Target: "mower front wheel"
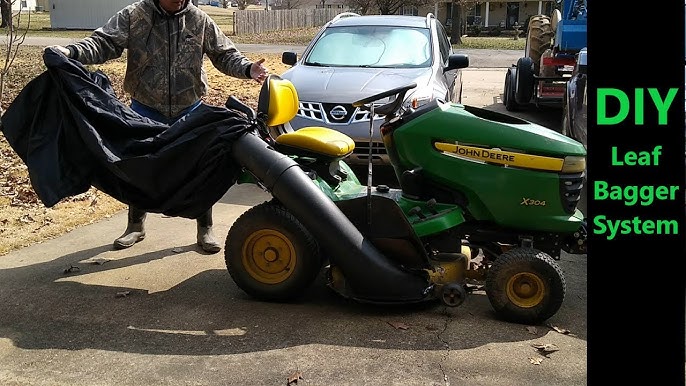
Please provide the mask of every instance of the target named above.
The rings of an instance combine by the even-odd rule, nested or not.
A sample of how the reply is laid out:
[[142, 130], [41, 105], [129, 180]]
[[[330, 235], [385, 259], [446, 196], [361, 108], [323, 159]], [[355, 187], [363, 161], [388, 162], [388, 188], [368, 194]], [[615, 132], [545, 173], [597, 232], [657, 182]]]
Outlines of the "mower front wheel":
[[555, 314], [562, 305], [566, 291], [566, 283], [561, 269], [558, 265], [547, 253], [531, 248], [514, 248], [504, 253], [498, 257], [488, 270], [485, 287], [490, 302], [499, 317], [507, 321], [524, 324], [537, 324], [546, 320]]
[[320, 271], [322, 263], [318, 246], [315, 239], [295, 217], [282, 206], [270, 202], [266, 202], [253, 207], [239, 217], [232, 226], [226, 239], [225, 259], [228, 272], [239, 288], [255, 298], [268, 301], [288, 301], [300, 296], [313, 283]]

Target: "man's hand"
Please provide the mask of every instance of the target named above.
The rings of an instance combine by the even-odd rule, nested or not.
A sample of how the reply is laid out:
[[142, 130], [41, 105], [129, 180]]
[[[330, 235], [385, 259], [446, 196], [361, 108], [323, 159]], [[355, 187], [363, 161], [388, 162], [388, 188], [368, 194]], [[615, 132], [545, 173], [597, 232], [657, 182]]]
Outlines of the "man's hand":
[[266, 68], [262, 64], [266, 59], [262, 58], [252, 64], [250, 70], [250, 74], [251, 78], [255, 80], [260, 83], [261, 83], [267, 78], [268, 72]]
[[52, 45], [44, 48], [44, 51], [48, 49], [48, 48], [52, 48], [60, 52], [66, 56], [66, 57], [70, 57], [71, 53], [72, 52], [68, 49], [62, 46], [58, 45]]

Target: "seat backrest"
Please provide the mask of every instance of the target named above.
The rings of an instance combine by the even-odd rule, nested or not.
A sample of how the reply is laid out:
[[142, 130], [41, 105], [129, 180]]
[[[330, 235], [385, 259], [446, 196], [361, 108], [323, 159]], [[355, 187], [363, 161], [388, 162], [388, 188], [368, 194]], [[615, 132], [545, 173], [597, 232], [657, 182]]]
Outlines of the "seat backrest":
[[258, 114], [266, 114], [266, 124], [269, 126], [276, 126], [285, 124], [294, 118], [299, 108], [299, 101], [296, 89], [290, 81], [275, 74], [270, 74], [263, 83], [258, 100]]

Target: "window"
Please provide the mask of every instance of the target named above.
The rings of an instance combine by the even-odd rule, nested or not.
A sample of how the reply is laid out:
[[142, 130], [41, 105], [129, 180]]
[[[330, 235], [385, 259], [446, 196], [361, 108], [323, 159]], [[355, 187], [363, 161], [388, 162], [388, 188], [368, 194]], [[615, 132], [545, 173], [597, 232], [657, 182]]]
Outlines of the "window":
[[403, 6], [401, 10], [401, 14], [403, 15], [414, 16], [418, 16], [418, 8], [415, 6]]
[[476, 3], [472, 8], [467, 11], [466, 15], [466, 19], [467, 25], [481, 25], [481, 9], [482, 5], [478, 3]]
[[446, 32], [442, 24], [437, 21], [437, 33], [442, 62], [447, 63], [452, 48]]
[[552, 1], [550, 1], [545, 3], [545, 8], [543, 13], [546, 15], [552, 15], [552, 12], [555, 7]]
[[[343, 27], [328, 28], [315, 43], [305, 62], [306, 65], [327, 66], [412, 68], [429, 67], [432, 61], [430, 31], [425, 28], [413, 28], [386, 26], [347, 26]], [[352, 51], [356, 55], [349, 55]]]

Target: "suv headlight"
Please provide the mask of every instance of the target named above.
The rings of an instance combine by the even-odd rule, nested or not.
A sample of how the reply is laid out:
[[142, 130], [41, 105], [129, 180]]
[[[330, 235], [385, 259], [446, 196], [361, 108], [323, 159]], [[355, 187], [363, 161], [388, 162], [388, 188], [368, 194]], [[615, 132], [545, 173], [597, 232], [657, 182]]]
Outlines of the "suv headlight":
[[429, 102], [435, 98], [431, 89], [421, 89], [412, 93], [406, 98], [404, 103], [402, 107], [415, 109]]

